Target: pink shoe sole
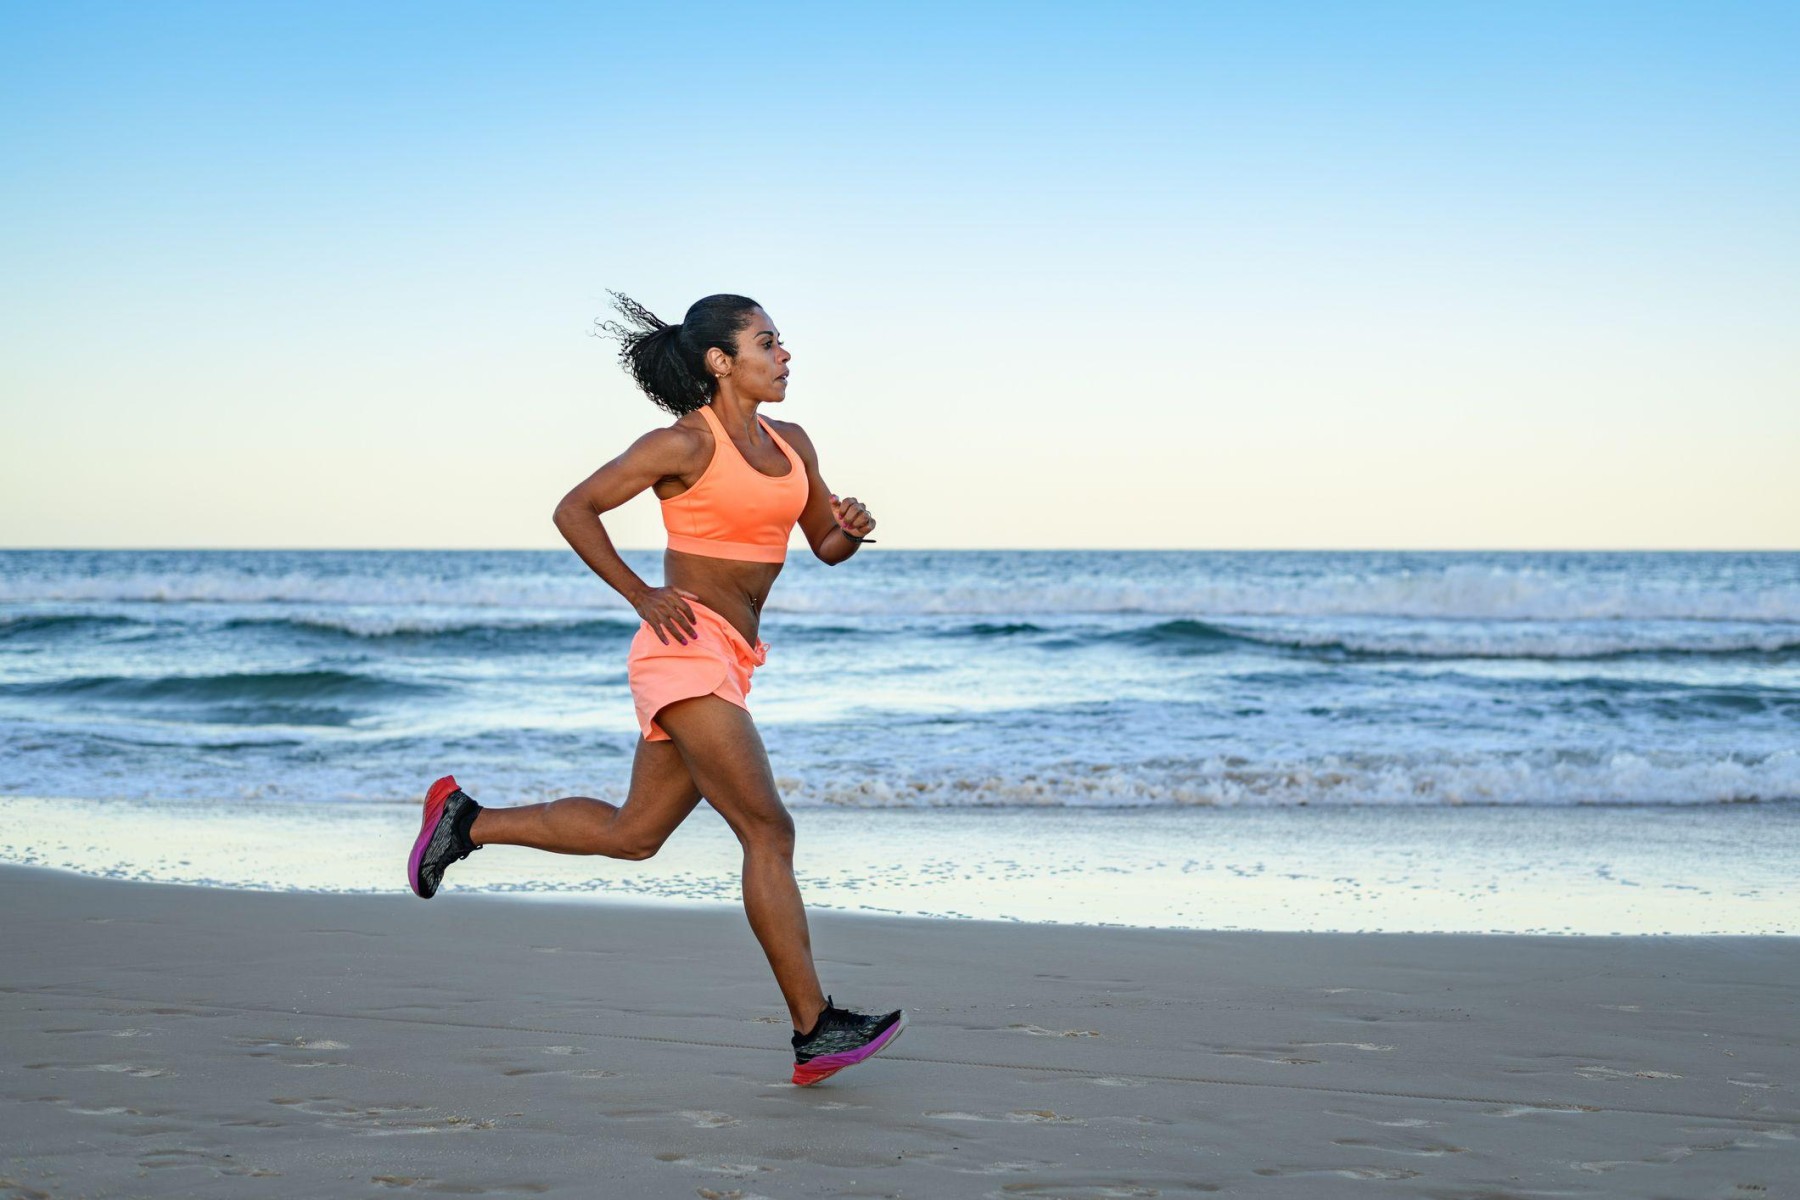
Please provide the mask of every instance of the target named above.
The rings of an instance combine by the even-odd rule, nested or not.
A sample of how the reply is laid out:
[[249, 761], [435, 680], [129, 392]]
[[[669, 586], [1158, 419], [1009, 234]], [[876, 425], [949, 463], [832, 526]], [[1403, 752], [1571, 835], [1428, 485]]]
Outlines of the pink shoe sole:
[[804, 1064], [796, 1064], [792, 1080], [796, 1086], [811, 1086], [846, 1068], [867, 1060], [893, 1043], [906, 1026], [906, 1018], [903, 1012], [900, 1019], [869, 1044], [855, 1050], [834, 1054], [817, 1056]]
[[441, 815], [448, 797], [458, 789], [453, 776], [447, 775], [434, 783], [427, 793], [420, 831], [416, 838], [409, 860], [408, 871], [408, 881], [412, 891], [422, 898], [429, 898], [422, 885], [419, 875], [420, 860]]

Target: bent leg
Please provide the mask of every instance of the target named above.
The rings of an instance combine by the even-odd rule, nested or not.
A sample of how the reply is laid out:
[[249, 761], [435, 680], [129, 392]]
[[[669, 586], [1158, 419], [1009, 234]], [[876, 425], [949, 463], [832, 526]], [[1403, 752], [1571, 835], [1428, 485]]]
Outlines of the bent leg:
[[681, 755], [671, 742], [638, 740], [628, 795], [622, 807], [589, 797], [567, 797], [547, 803], [509, 808], [483, 808], [469, 834], [478, 845], [505, 844], [525, 846], [558, 853], [605, 856], [633, 860], [651, 858], [702, 798]]
[[728, 823], [744, 848], [743, 895], [748, 920], [773, 970], [797, 1031], [810, 1030], [826, 1006], [812, 957], [804, 904], [793, 873], [794, 827], [775, 786], [764, 746], [748, 711], [714, 695], [677, 701], [663, 708], [655, 719], [671, 736], [700, 792]]

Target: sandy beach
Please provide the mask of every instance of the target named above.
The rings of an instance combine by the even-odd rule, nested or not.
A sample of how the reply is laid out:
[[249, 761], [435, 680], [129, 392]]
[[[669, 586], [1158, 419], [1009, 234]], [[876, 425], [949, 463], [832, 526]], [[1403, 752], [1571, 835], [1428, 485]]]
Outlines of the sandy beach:
[[1800, 943], [1788, 937], [1635, 938], [1167, 931], [815, 914], [821, 972], [840, 1003], [906, 1005], [913, 1025], [889, 1054], [811, 1090], [789, 1085], [785, 1018], [742, 914], [723, 908], [584, 903], [445, 894], [427, 905], [409, 897], [259, 893], [107, 881], [5, 866], [4, 1150], [0, 1194], [9, 1197], [470, 1195], [1064, 1197], [1181, 1196], [1700, 1197], [1793, 1195], [1800, 1186], [1793, 989], [1800, 980]]

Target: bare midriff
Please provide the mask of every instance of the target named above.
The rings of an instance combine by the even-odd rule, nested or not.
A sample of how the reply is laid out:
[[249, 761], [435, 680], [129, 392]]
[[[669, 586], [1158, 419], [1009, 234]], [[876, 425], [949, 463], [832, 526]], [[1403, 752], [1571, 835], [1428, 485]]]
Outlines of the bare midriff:
[[754, 646], [757, 642], [761, 610], [784, 564], [733, 560], [692, 554], [665, 549], [664, 572], [665, 585], [696, 594], [702, 603], [716, 611]]

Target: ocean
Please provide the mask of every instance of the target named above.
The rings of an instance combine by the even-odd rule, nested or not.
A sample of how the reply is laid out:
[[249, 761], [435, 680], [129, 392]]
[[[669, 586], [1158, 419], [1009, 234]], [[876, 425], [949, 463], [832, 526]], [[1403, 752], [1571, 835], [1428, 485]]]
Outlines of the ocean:
[[[1800, 553], [868, 551], [833, 569], [794, 551], [765, 611], [761, 635], [773, 647], [749, 698], [783, 793], [802, 824], [848, 842], [933, 843], [932, 831], [955, 829], [999, 854], [1008, 836], [1033, 891], [1071, 848], [1088, 842], [1100, 859], [1156, 826], [1150, 846], [1176, 854], [1184, 830], [1261, 830], [1276, 849], [1373, 828], [1440, 841], [1457, 829], [1506, 828], [1509, 846], [1607, 822], [1622, 854], [1643, 840], [1629, 831], [1676, 820], [1689, 847], [1736, 822], [1751, 843], [1711, 870], [1729, 885], [1759, 856], [1787, 851], [1800, 789]], [[572, 794], [621, 799], [637, 734], [623, 662], [637, 616], [569, 552], [307, 551], [0, 551], [0, 795], [13, 813], [0, 858], [160, 878], [188, 878], [120, 835], [100, 837], [98, 856], [48, 848], [99, 806], [120, 830], [175, 815], [239, 829], [243, 822], [400, 820], [435, 776], [451, 772], [484, 803], [523, 803]], [[277, 886], [214, 853], [192, 879]], [[1170, 899], [1154, 911], [1123, 904], [1121, 920], [1174, 924]], [[660, 552], [626, 552], [635, 571], [660, 582]], [[1015, 916], [965, 898], [930, 912]], [[916, 864], [899, 853], [868, 868], [901, 880]], [[605, 874], [590, 859], [565, 886]], [[325, 871], [313, 886], [365, 886]], [[1071, 919], [1107, 919], [1104, 901]]]

